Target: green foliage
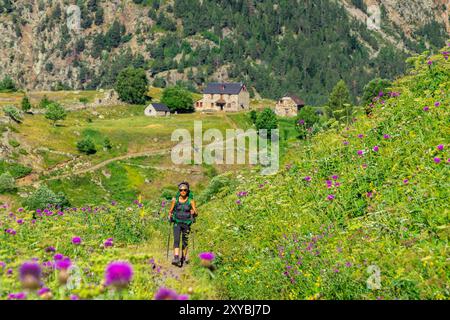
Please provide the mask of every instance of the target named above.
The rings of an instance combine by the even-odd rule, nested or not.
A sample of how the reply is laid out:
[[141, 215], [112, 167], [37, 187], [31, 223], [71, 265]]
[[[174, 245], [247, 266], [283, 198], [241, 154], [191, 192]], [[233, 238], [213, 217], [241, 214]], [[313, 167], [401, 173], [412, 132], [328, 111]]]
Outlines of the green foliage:
[[32, 106], [30, 102], [28, 97], [26, 96], [24, 96], [21, 102], [21, 107], [23, 112], [29, 112], [32, 108]]
[[236, 181], [228, 175], [219, 175], [212, 178], [207, 188], [199, 195], [198, 200], [199, 203], [205, 203], [219, 196], [224, 196], [231, 193], [236, 185]]
[[[213, 248], [216, 255], [214, 281], [221, 288], [224, 299], [448, 299], [447, 262], [445, 252], [448, 246], [448, 173], [446, 136], [449, 109], [441, 107], [450, 104], [450, 78], [441, 78], [434, 84], [431, 71], [450, 75], [450, 64], [440, 55], [427, 58], [426, 54], [410, 60], [416, 66], [409, 75], [394, 82], [392, 88], [400, 96], [384, 97], [384, 102], [377, 100], [370, 118], [362, 113], [352, 125], [316, 134], [309, 142], [291, 146], [283, 167], [276, 175], [261, 177], [250, 171], [244, 172], [238, 189], [247, 192], [220, 196], [200, 207], [203, 213], [196, 225], [205, 235], [195, 243], [204, 248]], [[414, 90], [431, 84], [439, 85], [439, 90]], [[379, 270], [380, 286], [375, 286], [376, 270]], [[220, 221], [220, 227], [211, 227], [216, 221]], [[426, 62], [429, 58], [434, 62], [430, 67]]]
[[253, 124], [256, 124], [257, 116], [258, 115], [256, 110], [251, 110], [249, 113], [249, 115], [250, 119]]
[[165, 88], [167, 84], [165, 79], [161, 77], [155, 77], [155, 78], [152, 85], [155, 87], [160, 88]]
[[270, 134], [272, 129], [276, 129], [278, 126], [277, 118], [275, 112], [271, 109], [266, 107], [263, 111], [259, 112], [256, 120], [255, 125], [258, 131], [262, 129], [266, 129], [268, 133], [269, 134]]
[[9, 193], [16, 191], [15, 179], [14, 178], [9, 172], [7, 172], [0, 175], [0, 194]]
[[40, 209], [45, 209], [49, 205], [55, 206], [63, 208], [71, 206], [65, 195], [61, 192], [57, 193], [57, 194], [50, 189], [45, 185], [41, 185], [37, 190], [24, 200], [23, 205], [29, 209], [33, 210]]
[[21, 123], [23, 119], [22, 115], [19, 109], [18, 109], [14, 106], [5, 106], [3, 109], [4, 112], [9, 118], [18, 123]]
[[86, 138], [85, 138], [77, 142], [77, 148], [79, 151], [88, 155], [95, 154], [97, 151], [96, 147], [93, 141], [90, 137]]
[[16, 179], [21, 178], [31, 173], [32, 169], [32, 168], [23, 165], [19, 163], [13, 162], [7, 162], [4, 160], [0, 160], [0, 174], [2, 174], [8, 172]]
[[193, 100], [192, 94], [187, 90], [183, 87], [179, 86], [171, 86], [173, 87], [168, 87], [164, 89], [162, 94], [161, 101], [162, 103], [166, 104], [169, 108], [171, 112], [185, 113], [194, 111]]
[[0, 92], [13, 92], [17, 91], [16, 85], [15, 84], [11, 77], [7, 76], [5, 76], [0, 82]]
[[295, 120], [295, 124], [300, 138], [306, 138], [308, 134], [314, 134], [320, 129], [321, 125], [321, 117], [317, 114], [316, 109], [310, 106], [305, 106], [299, 111], [297, 116]]
[[47, 105], [47, 109], [45, 113], [45, 118], [50, 120], [53, 121], [53, 126], [55, 126], [57, 121], [66, 119], [67, 114], [66, 110], [59, 104], [55, 102], [54, 102]]
[[144, 69], [136, 69], [132, 67], [128, 67], [120, 72], [116, 83], [115, 88], [121, 100], [129, 103], [136, 104], [144, 104], [146, 100], [146, 94], [148, 90], [148, 82]]
[[362, 100], [361, 102], [364, 106], [371, 103], [373, 98], [377, 96], [382, 92], [383, 93], [387, 93], [385, 92], [392, 84], [391, 80], [386, 79], [376, 78], [374, 79], [373, 79], [368, 83], [364, 86]]
[[40, 108], [43, 109], [47, 108], [47, 106], [51, 104], [52, 103], [53, 103], [55, 102], [48, 99], [47, 95], [44, 95], [42, 99], [40, 100], [39, 105]]
[[84, 105], [86, 105], [88, 102], [89, 101], [88, 98], [84, 97], [80, 97], [82, 98], [79, 98], [79, 101]]
[[103, 143], [103, 148], [107, 150], [111, 150], [112, 149], [112, 145], [110, 139], [107, 137], [105, 137]]
[[11, 146], [15, 148], [21, 145], [20, 144], [18, 141], [11, 139], [7, 142], [11, 145]]
[[350, 98], [350, 94], [348, 89], [344, 81], [340, 80], [334, 87], [329, 96], [328, 103], [329, 110], [332, 113], [328, 116], [331, 116], [338, 120], [340, 119], [340, 115], [342, 112], [342, 110], [348, 111], [347, 105], [350, 105], [351, 101]]

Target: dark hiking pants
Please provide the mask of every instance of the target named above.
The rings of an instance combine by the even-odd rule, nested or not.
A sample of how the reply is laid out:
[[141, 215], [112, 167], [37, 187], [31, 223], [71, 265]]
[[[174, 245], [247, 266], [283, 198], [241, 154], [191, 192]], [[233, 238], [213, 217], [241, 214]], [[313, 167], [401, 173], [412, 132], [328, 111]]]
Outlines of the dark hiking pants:
[[182, 240], [183, 250], [188, 247], [188, 239], [190, 231], [190, 225], [183, 223], [175, 223], [173, 228], [174, 234], [174, 248], [180, 248], [180, 238], [182, 235]]

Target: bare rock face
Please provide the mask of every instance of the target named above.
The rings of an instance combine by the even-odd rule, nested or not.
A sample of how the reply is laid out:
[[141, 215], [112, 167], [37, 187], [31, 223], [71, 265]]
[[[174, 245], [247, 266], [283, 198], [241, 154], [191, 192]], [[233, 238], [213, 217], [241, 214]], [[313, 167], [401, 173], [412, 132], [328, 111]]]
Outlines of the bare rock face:
[[[100, 33], [105, 34], [114, 21], [118, 21], [125, 27], [127, 35], [131, 35], [131, 39], [110, 50], [115, 54], [129, 49], [134, 54], [142, 54], [145, 59], [152, 59], [149, 49], [164, 35], [164, 31], [151, 29], [155, 23], [148, 15], [148, 8], [136, 4], [131, 0], [96, 1], [103, 11], [103, 21], [97, 24], [93, 21], [89, 27], [83, 28], [83, 14], [75, 1], [55, 0], [43, 0], [37, 1], [15, 0], [12, 13], [0, 13], [0, 75], [10, 75], [19, 86], [28, 90], [49, 90], [59, 82], [75, 89], [80, 89], [95, 75], [102, 74], [103, 52], [94, 57], [91, 53], [96, 35]], [[450, 0], [364, 0], [365, 11], [357, 8], [352, 0], [338, 0], [348, 11], [349, 16], [366, 24], [368, 29], [378, 33], [383, 39], [387, 39], [401, 50], [406, 50], [400, 32], [413, 39], [415, 32], [432, 20], [445, 26], [450, 36], [450, 22], [449, 18]], [[156, 76], [167, 78], [168, 83], [172, 84], [179, 80], [187, 80], [186, 72], [180, 73], [173, 69], [151, 74], [152, 78]], [[194, 48], [206, 44], [212, 47], [218, 45], [205, 37], [196, 36], [186, 37], [186, 41]], [[228, 66], [215, 69], [213, 77], [224, 81], [228, 81]], [[234, 30], [227, 26], [221, 30], [224, 37], [233, 37]], [[173, 13], [165, 10], [163, 4], [162, 9], [166, 15], [173, 17]], [[383, 21], [391, 26], [390, 30], [383, 29]], [[114, 97], [104, 98], [113, 104]], [[95, 19], [95, 13], [89, 12], [91, 19]], [[278, 10], [279, 5], [274, 5], [274, 13]], [[173, 59], [179, 61], [182, 56], [178, 55]], [[259, 9], [252, 6], [251, 12]], [[86, 6], [89, 1], [82, 1]], [[180, 26], [181, 20], [175, 21]]]

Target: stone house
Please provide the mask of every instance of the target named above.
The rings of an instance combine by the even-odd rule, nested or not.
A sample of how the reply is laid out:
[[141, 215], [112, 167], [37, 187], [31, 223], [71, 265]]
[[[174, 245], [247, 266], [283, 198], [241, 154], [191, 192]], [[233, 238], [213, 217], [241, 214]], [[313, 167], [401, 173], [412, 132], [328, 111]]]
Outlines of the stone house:
[[165, 104], [159, 103], [151, 103], [145, 108], [144, 113], [147, 116], [166, 116], [170, 115], [170, 110]]
[[250, 97], [245, 85], [242, 83], [220, 83], [217, 82], [213, 83], [208, 83], [206, 87], [203, 91], [203, 98], [195, 102], [195, 111], [218, 111], [233, 112], [247, 110], [250, 108]]
[[291, 94], [290, 94], [283, 97], [277, 101], [275, 108], [275, 113], [279, 116], [285, 116], [290, 117], [297, 116], [298, 112], [305, 104], [303, 100], [296, 96]]

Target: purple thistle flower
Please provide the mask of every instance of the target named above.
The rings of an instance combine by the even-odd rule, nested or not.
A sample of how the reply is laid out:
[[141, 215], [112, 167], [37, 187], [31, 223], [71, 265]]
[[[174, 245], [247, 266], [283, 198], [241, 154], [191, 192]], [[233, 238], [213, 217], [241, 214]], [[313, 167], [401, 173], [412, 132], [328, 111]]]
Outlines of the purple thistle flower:
[[22, 292], [18, 292], [20, 293], [14, 293], [8, 294], [8, 300], [22, 300], [26, 299], [26, 293]]
[[439, 162], [440, 164], [441, 159], [439, 157], [435, 157], [434, 160], [434, 162], [438, 164]]
[[239, 198], [237, 201], [236, 199], [236, 204], [240, 205], [241, 204], [241, 200]]
[[76, 245], [80, 245], [82, 241], [80, 237], [77, 236], [72, 238], [72, 243]]
[[327, 196], [327, 199], [331, 201], [331, 200], [335, 199], [335, 196], [331, 194]]
[[333, 175], [332, 178], [333, 180], [337, 180], [338, 178], [338, 176], [337, 175]]
[[180, 296], [176, 293], [177, 292], [168, 288], [162, 287], [155, 293], [154, 300], [182, 300], [186, 300], [184, 295], [183, 294], [182, 299], [180, 299]]
[[367, 196], [368, 198], [372, 198], [373, 194], [372, 192], [367, 192]]
[[25, 262], [20, 266], [19, 271], [19, 276], [20, 280], [24, 286], [25, 287], [30, 289], [39, 287], [41, 275], [42, 272], [39, 263], [29, 261], [31, 262]]
[[440, 106], [440, 102], [435, 102], [434, 105], [435, 107], [439, 107]]
[[339, 273], [339, 269], [335, 268], [333, 270], [334, 273]]
[[310, 176], [306, 176], [304, 179], [304, 180], [309, 182], [310, 180], [311, 182], [311, 177]]
[[425, 111], [429, 111], [429, 107], [427, 106], [426, 106], [422, 109]]
[[405, 184], [406, 184], [410, 181], [408, 179], [404, 179], [403, 182]]
[[364, 135], [362, 134], [358, 134], [358, 138], [360, 138], [360, 139], [364, 137]]
[[22, 219], [18, 219], [16, 222], [20, 225], [24, 223], [24, 220]]
[[439, 144], [437, 147], [438, 150], [442, 151], [444, 149], [444, 145], [443, 144]]
[[203, 260], [211, 261], [215, 259], [215, 257], [214, 253], [210, 252], [203, 252], [199, 254], [199, 258]]
[[305, 121], [302, 119], [301, 118], [298, 122], [298, 124], [303, 125], [305, 124]]
[[24, 210], [22, 207], [17, 210], [19, 212], [23, 212]]
[[70, 295], [70, 300], [80, 300], [79, 296], [75, 295]]
[[373, 149], [374, 152], [378, 152], [379, 151], [379, 147], [378, 146], [374, 146]]
[[347, 141], [343, 141], [344, 146], [345, 145], [348, 145], [350, 143]]
[[351, 267], [352, 265], [352, 263], [350, 262], [346, 262], [345, 265], [347, 267]]
[[428, 60], [427, 63], [428, 65], [432, 65], [433, 61], [432, 60]]
[[105, 249], [107, 247], [112, 247], [113, 245], [113, 241], [108, 239], [108, 241], [107, 239], [104, 243], [104, 245]]
[[38, 295], [40, 296], [46, 294], [44, 293], [49, 293], [50, 291], [50, 289], [46, 287], [44, 287], [38, 290]]
[[72, 264], [70, 258], [66, 257], [65, 257], [61, 259], [56, 261], [55, 263], [56, 269], [61, 270], [66, 270], [70, 268]]
[[4, 269], [6, 267], [6, 263], [2, 261], [0, 261], [0, 269]]
[[64, 257], [62, 254], [58, 253], [54, 255], [54, 259], [55, 261], [63, 259]]
[[357, 153], [359, 155], [363, 155], [363, 150], [358, 150]]
[[12, 275], [13, 273], [13, 269], [9, 268], [7, 271], [7, 275]]
[[105, 274], [105, 285], [111, 285], [119, 289], [123, 289], [123, 288], [127, 287], [132, 280], [133, 276], [133, 269], [130, 263], [123, 261], [113, 261], [106, 267]]
[[390, 135], [389, 134], [385, 134], [383, 135], [384, 139], [389, 139], [390, 137]]
[[53, 252], [57, 251], [56, 250], [55, 247], [51, 246], [48, 247], [43, 250], [48, 253]]

